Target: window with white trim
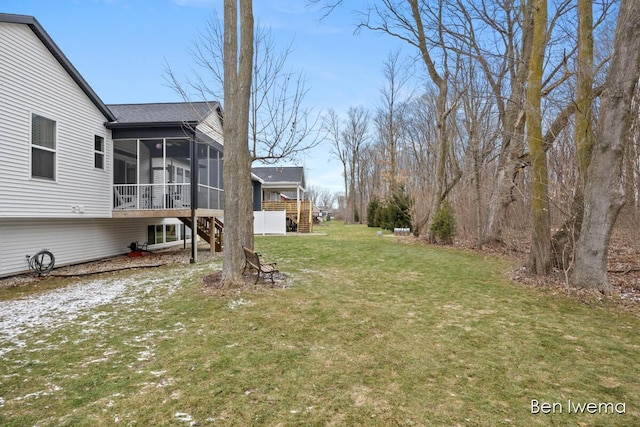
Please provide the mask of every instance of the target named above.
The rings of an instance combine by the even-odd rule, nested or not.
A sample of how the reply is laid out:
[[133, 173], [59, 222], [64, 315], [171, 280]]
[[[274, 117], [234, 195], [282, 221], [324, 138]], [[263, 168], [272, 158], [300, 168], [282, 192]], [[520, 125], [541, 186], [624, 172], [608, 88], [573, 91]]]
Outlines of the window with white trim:
[[36, 114], [32, 114], [31, 139], [31, 177], [51, 180], [55, 180], [56, 167], [56, 122]]
[[94, 167], [97, 169], [103, 169], [104, 171], [105, 165], [104, 167], [105, 160], [104, 162], [105, 154], [105, 145], [104, 138], [95, 134], [94, 139]]
[[[175, 224], [152, 224], [147, 226], [147, 243], [151, 245], [158, 244], [174, 242], [182, 239], [180, 228]], [[187, 232], [186, 235], [190, 235]]]

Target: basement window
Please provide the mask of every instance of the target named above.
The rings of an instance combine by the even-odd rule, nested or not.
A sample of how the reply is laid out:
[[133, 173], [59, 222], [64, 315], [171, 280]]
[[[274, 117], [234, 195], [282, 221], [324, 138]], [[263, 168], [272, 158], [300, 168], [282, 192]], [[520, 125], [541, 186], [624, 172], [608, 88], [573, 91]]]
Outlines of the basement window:
[[147, 243], [151, 245], [175, 242], [181, 239], [180, 232], [180, 227], [175, 224], [153, 224], [147, 226]]

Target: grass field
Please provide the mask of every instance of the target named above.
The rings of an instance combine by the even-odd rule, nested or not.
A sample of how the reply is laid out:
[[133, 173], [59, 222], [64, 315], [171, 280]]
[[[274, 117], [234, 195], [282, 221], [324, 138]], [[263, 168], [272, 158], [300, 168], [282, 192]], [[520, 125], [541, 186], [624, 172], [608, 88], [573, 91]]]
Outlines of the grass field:
[[[285, 290], [261, 286], [240, 294], [214, 295], [203, 292], [201, 277], [220, 268], [220, 264], [176, 266], [69, 281], [66, 287], [94, 292], [113, 288], [119, 292], [100, 303], [32, 325], [26, 320], [17, 332], [0, 334], [0, 426], [109, 426], [113, 425], [332, 426], [488, 426], [507, 425], [640, 426], [639, 318], [603, 305], [589, 305], [510, 282], [504, 276], [510, 265], [496, 258], [451, 249], [398, 241], [394, 236], [378, 236], [375, 229], [332, 222], [318, 229], [326, 236], [256, 237], [256, 249], [269, 261], [275, 261], [288, 278]], [[7, 311], [52, 300], [54, 290], [25, 294], [16, 289], [0, 291], [1, 321], [9, 323]]]

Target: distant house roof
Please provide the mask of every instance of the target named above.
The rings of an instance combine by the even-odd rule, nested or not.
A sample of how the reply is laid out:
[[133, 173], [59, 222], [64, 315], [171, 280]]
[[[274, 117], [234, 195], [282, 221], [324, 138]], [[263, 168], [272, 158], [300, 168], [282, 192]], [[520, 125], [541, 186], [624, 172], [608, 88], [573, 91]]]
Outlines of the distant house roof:
[[252, 182], [253, 181], [255, 181], [261, 184], [264, 184], [264, 181], [259, 177], [252, 172], [251, 175]]
[[305, 187], [305, 182], [304, 167], [257, 167], [252, 168], [252, 172], [262, 179], [267, 184], [296, 184]]
[[188, 102], [166, 103], [124, 104], [111, 104], [107, 107], [115, 114], [115, 119], [108, 127], [141, 126], [141, 125], [156, 126], [159, 124], [172, 125], [187, 124], [194, 125], [202, 121], [213, 112], [217, 111], [222, 118], [222, 112], [220, 104], [216, 101], [208, 102]]
[[109, 121], [115, 120], [115, 117], [76, 69], [36, 19], [32, 16], [0, 13], [0, 22], [27, 25], [40, 40], [43, 44], [56, 59], [70, 76], [98, 109]]

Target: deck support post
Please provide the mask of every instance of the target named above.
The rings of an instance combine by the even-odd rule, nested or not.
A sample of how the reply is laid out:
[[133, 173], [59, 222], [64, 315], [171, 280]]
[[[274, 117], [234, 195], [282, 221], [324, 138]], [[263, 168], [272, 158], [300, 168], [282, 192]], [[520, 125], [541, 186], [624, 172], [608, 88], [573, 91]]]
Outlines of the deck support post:
[[195, 135], [192, 135], [190, 139], [190, 165], [191, 171], [190, 178], [191, 204], [190, 202], [191, 216], [191, 254], [190, 263], [197, 263], [197, 220], [196, 216], [197, 200], [197, 180], [198, 174], [197, 149]]

